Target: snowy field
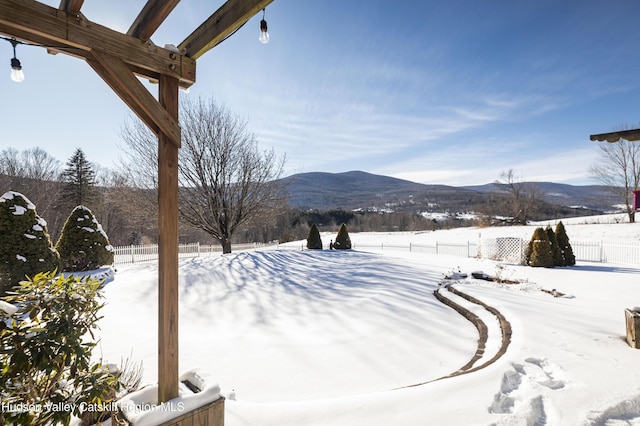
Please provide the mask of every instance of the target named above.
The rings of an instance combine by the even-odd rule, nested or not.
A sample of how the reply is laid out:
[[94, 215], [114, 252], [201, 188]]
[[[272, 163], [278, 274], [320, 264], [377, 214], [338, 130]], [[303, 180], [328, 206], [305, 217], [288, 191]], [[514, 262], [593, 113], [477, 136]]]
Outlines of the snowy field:
[[[226, 425], [640, 425], [640, 350], [630, 348], [625, 341], [624, 309], [640, 306], [640, 266], [580, 262], [573, 268], [539, 269], [470, 258], [391, 251], [332, 251], [264, 250], [180, 261], [180, 371], [198, 368], [220, 384], [226, 397]], [[102, 312], [99, 351], [105, 361], [119, 363], [122, 357], [143, 361], [145, 382], [157, 381], [157, 263], [151, 262], [121, 267], [105, 288], [106, 305]], [[478, 332], [474, 326], [452, 309], [437, 301], [433, 294], [445, 276], [457, 271], [469, 274], [477, 270], [522, 282], [505, 285], [467, 278], [447, 283], [499, 310], [510, 323], [514, 332], [506, 353], [494, 363], [475, 372], [437, 381], [465, 365], [477, 350]], [[350, 234], [355, 246], [367, 244], [473, 240], [479, 237], [520, 236], [529, 239], [536, 226], [511, 228], [478, 228], [418, 233], [374, 233]], [[640, 239], [640, 224], [610, 223], [610, 216], [586, 225], [585, 218], [564, 221], [570, 239]], [[493, 356], [501, 340], [498, 324], [486, 310], [470, 307], [487, 323], [489, 332], [485, 354], [475, 366]], [[542, 289], [563, 292], [564, 297], [553, 297]], [[322, 234], [325, 247], [335, 235]], [[447, 291], [439, 291], [448, 298], [456, 298]]]

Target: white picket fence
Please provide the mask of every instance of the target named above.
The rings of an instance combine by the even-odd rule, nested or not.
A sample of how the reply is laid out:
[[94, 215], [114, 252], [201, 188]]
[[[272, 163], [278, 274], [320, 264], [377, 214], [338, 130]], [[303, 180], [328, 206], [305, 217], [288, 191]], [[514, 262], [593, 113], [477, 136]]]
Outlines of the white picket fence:
[[[483, 239], [479, 243], [469, 242], [454, 243], [436, 242], [432, 244], [422, 244], [408, 243], [404, 245], [395, 244], [363, 245], [354, 245], [354, 249], [380, 251], [388, 250], [450, 255], [466, 257], [474, 257], [502, 261], [519, 264], [524, 263], [526, 249], [529, 241], [515, 237]], [[575, 256], [577, 261], [584, 261], [629, 264], [640, 264], [640, 241], [621, 241], [570, 241]]]
[[369, 250], [376, 251], [378, 250], [383, 251], [387, 250], [392, 251], [404, 251], [420, 253], [436, 254], [440, 254], [467, 257], [477, 257], [478, 249], [478, 244], [471, 242], [456, 243], [446, 242], [440, 242], [438, 241], [432, 244], [425, 244], [409, 243], [405, 245], [397, 244], [353, 244], [351, 248], [365, 251]]
[[[158, 260], [158, 244], [152, 245], [137, 245], [114, 247], [115, 251], [114, 262], [115, 265], [121, 265]], [[222, 249], [221, 245], [205, 245], [198, 243], [193, 243], [189, 244], [180, 244], [178, 248], [178, 256], [180, 259], [185, 258], [193, 258], [197, 257], [218, 255], [222, 254]], [[252, 243], [250, 244], [242, 244], [232, 245], [232, 251], [252, 250], [269, 246], [269, 244]]]
[[630, 240], [626, 241], [620, 241], [574, 242], [570, 242], [577, 260], [599, 262], [630, 264], [640, 264], [640, 241], [634, 241]]
[[[519, 264], [524, 263], [525, 253], [528, 242], [521, 238], [513, 237], [483, 239], [478, 242], [436, 242], [432, 244], [418, 244], [414, 243], [400, 244], [363, 244], [353, 245], [354, 249], [366, 251], [404, 251], [420, 253], [439, 254], [466, 257], [474, 257], [502, 261]], [[584, 261], [629, 264], [640, 264], [640, 241], [570, 241], [571, 245], [577, 261]], [[121, 265], [158, 260], [158, 245], [145, 245], [143, 246], [131, 246], [115, 247], [115, 265]], [[222, 253], [221, 245], [205, 245], [197, 243], [179, 245], [179, 258], [191, 258], [218, 255]], [[233, 245], [232, 251], [263, 249], [290, 250], [306, 250], [305, 244], [297, 242], [286, 244], [263, 244], [257, 243]]]

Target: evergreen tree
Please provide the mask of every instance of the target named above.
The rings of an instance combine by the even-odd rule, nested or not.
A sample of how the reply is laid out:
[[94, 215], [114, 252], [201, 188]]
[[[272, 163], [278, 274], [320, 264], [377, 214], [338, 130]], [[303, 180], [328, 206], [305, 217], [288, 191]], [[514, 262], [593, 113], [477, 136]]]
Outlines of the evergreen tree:
[[96, 200], [97, 196], [95, 176], [95, 172], [82, 150], [78, 148], [66, 164], [66, 167], [62, 174], [62, 180], [63, 184], [62, 191], [62, 196], [63, 204], [67, 206], [92, 205]]
[[345, 224], [343, 223], [340, 228], [336, 237], [334, 244], [334, 249], [351, 249], [351, 241]]
[[555, 233], [557, 241], [563, 257], [564, 262], [564, 266], [574, 266], [576, 263], [576, 259], [569, 241], [569, 238], [566, 233], [566, 229], [561, 221], [556, 225]]
[[311, 227], [307, 239], [307, 249], [318, 249], [322, 250], [323, 247], [319, 231], [315, 223]]
[[546, 233], [543, 228], [539, 227], [534, 232], [531, 240], [529, 244], [528, 255], [529, 259], [528, 262], [529, 266], [538, 267], [553, 267], [553, 259], [550, 244]]
[[545, 229], [546, 234], [551, 247], [551, 251], [553, 262], [553, 266], [565, 266], [563, 257], [555, 234], [552, 228], [548, 225]]
[[16, 192], [7, 192], [0, 199], [0, 295], [4, 294], [28, 276], [32, 277], [41, 272], [51, 272], [57, 270], [60, 265], [60, 258], [58, 252], [53, 248], [45, 221], [37, 215], [35, 207], [24, 195]]
[[72, 212], [66, 221], [56, 247], [60, 254], [62, 270], [66, 272], [72, 272], [92, 270], [105, 265], [113, 265], [114, 257], [114, 249], [110, 244], [106, 234], [90, 210], [83, 206], [77, 206]]

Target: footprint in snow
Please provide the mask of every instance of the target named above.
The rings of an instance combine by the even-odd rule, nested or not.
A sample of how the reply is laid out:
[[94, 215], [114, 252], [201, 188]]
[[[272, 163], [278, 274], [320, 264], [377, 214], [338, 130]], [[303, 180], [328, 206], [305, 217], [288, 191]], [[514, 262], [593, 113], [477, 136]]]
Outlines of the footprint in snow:
[[503, 374], [499, 390], [494, 396], [492, 403], [488, 408], [488, 412], [501, 416], [495, 425], [506, 425], [525, 420], [527, 425], [540, 426], [553, 424], [557, 416], [551, 401], [545, 394], [564, 388], [566, 384], [562, 370], [554, 364], [550, 363], [547, 359], [530, 357], [526, 359], [524, 363], [513, 363], [511, 368]]

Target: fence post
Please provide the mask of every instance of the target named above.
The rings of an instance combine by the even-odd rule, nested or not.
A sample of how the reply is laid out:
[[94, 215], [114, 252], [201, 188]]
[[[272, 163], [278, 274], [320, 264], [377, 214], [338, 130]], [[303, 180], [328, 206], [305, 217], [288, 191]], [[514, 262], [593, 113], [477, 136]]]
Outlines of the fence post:
[[134, 247], [135, 246], [131, 245], [130, 246], [131, 262], [134, 263], [135, 263], [134, 251]]
[[200, 257], [200, 244], [198, 240], [197, 245], [197, 257]]
[[410, 241], [409, 246], [409, 252], [412, 252], [412, 244]]
[[436, 254], [439, 254], [438, 241], [436, 241], [435, 244], [435, 248]]

